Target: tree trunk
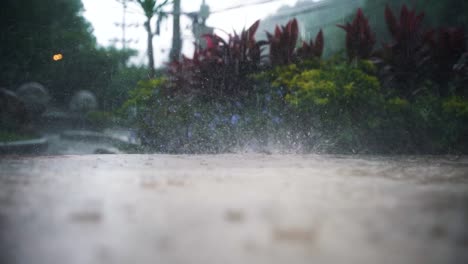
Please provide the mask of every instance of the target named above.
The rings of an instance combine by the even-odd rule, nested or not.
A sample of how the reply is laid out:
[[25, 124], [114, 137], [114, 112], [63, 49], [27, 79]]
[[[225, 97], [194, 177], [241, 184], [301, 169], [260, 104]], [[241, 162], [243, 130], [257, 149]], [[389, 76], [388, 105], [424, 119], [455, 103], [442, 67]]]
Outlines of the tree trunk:
[[146, 23], [145, 21], [145, 26], [147, 31], [148, 41], [147, 39], [148, 45], [147, 50], [148, 60], [149, 70], [149, 74], [150, 78], [154, 78], [155, 76], [155, 66], [154, 61], [153, 42], [153, 35], [150, 22], [151, 18], [149, 18], [148, 18]]
[[180, 28], [180, 6], [181, 0], [174, 0], [173, 3], [173, 29], [172, 48], [170, 54], [170, 60], [173, 61], [178, 61], [180, 58], [182, 45], [181, 41]]

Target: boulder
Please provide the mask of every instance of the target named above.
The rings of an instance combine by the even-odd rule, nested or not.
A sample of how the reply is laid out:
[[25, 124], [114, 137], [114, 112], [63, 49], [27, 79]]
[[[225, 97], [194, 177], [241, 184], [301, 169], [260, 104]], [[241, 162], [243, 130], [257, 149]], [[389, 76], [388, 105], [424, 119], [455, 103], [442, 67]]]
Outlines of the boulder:
[[85, 114], [91, 111], [93, 111], [97, 109], [98, 105], [97, 100], [95, 96], [92, 92], [84, 90], [81, 90], [76, 93], [72, 98], [69, 106], [71, 111], [76, 113]]
[[26, 108], [28, 112], [31, 116], [38, 116], [45, 112], [46, 109], [50, 100], [49, 94], [46, 88], [42, 85], [36, 82], [30, 82], [24, 84], [20, 86], [16, 92], [17, 96], [23, 101]]
[[21, 99], [12, 91], [0, 87], [0, 127], [13, 130], [17, 130], [22, 128], [27, 125], [30, 121], [29, 115], [25, 105]]
[[116, 154], [118, 153], [114, 151], [109, 149], [101, 148], [96, 149], [93, 153], [96, 154], [101, 154], [99, 155], [108, 154]]

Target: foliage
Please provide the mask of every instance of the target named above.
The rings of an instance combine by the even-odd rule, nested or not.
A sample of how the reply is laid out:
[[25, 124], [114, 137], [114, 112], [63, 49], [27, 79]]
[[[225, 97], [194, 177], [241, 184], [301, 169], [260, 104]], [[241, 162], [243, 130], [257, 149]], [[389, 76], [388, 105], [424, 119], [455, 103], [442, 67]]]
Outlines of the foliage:
[[158, 27], [161, 20], [164, 15], [161, 9], [166, 6], [169, 0], [164, 0], [160, 1], [156, 0], [135, 0], [139, 6], [143, 11], [146, 17], [146, 21], [144, 25], [147, 32], [147, 50], [148, 60], [149, 74], [150, 78], [155, 78], [156, 74], [156, 71], [154, 63], [153, 40], [154, 35], [153, 30], [151, 26], [151, 21], [153, 17], [158, 16], [158, 21], [156, 25]]
[[279, 8], [276, 14], [271, 15], [262, 20], [259, 31], [260, 33], [274, 29], [276, 25], [285, 25], [291, 17], [290, 13], [295, 15], [301, 28], [299, 40], [308, 39], [312, 38], [316, 33], [322, 30], [327, 40], [327, 44], [324, 48], [323, 52], [323, 56], [327, 58], [342, 50], [344, 43], [341, 30], [334, 25], [337, 23], [343, 21], [350, 15], [355, 12], [356, 9], [363, 4], [364, 0], [354, 0], [350, 1], [336, 0], [329, 0], [320, 2], [308, 1], [297, 1], [294, 6], [285, 5]]
[[[128, 59], [132, 55], [131, 51], [120, 51], [110, 48], [99, 48], [93, 35], [91, 25], [82, 17], [83, 7], [80, 0], [49, 0], [46, 5], [42, 0], [7, 0], [2, 2], [2, 7], [0, 11], [0, 69], [0, 86], [14, 90], [25, 82], [33, 81], [41, 83], [48, 89], [56, 104], [60, 106], [66, 106], [74, 92], [85, 89], [95, 92], [101, 101], [107, 100], [108, 94], [101, 94], [103, 88], [109, 87], [112, 77], [117, 71]], [[53, 61], [53, 54], [62, 54], [63, 59], [59, 61]]]
[[102, 129], [110, 127], [115, 124], [115, 118], [113, 114], [109, 112], [101, 111], [91, 111], [86, 114], [86, 120], [92, 128]]
[[315, 39], [315, 44], [313, 40], [308, 43], [303, 41], [301, 47], [297, 48], [297, 46], [299, 31], [298, 23], [296, 19], [292, 19], [284, 26], [276, 26], [274, 34], [267, 32], [267, 35], [269, 47], [269, 61], [272, 66], [279, 66], [286, 65], [300, 61], [315, 59], [320, 59], [323, 53], [324, 45], [324, 38], [322, 29], [319, 31]]
[[466, 119], [456, 115], [449, 110], [458, 110], [460, 109], [447, 107], [453, 103], [453, 99], [442, 99], [434, 94], [429, 93], [418, 96], [411, 104], [409, 110], [406, 115], [401, 117], [405, 122], [405, 127], [408, 132], [408, 141], [411, 145], [412, 151], [416, 152], [429, 153], [433, 154], [447, 152], [466, 152], [466, 134], [467, 130]]
[[442, 1], [438, 0], [394, 0], [390, 1], [386, 0], [365, 0], [361, 6], [365, 14], [369, 15], [372, 27], [376, 33], [378, 42], [385, 42], [390, 40], [385, 21], [381, 19], [381, 9], [387, 4], [393, 9], [399, 8], [404, 4], [412, 8], [416, 8], [426, 14], [423, 24], [427, 27], [466, 27], [468, 24], [468, 2], [464, 0], [446, 0]]
[[406, 5], [402, 6], [399, 19], [396, 18], [393, 12], [387, 4], [385, 11], [385, 18], [388, 29], [392, 37], [392, 42], [384, 45], [383, 57], [389, 73], [393, 88], [398, 90], [403, 96], [408, 98], [414, 96], [418, 90], [419, 86], [429, 75], [429, 69], [430, 54], [427, 43], [427, 33], [423, 28], [422, 22], [424, 17], [424, 13], [417, 14], [415, 10], [409, 10]]
[[459, 153], [466, 153], [468, 146], [468, 100], [464, 97], [457, 96], [453, 96], [443, 100], [441, 106], [443, 117], [442, 124], [438, 127], [443, 130], [445, 139], [447, 143], [440, 147], [439, 152], [442, 152], [446, 150], [448, 145], [452, 151], [455, 151]]
[[[293, 116], [298, 116], [296, 130], [300, 135], [301, 143], [315, 151], [320, 151], [346, 153], [419, 153], [466, 152], [466, 137], [468, 130], [468, 101], [460, 97], [441, 98], [428, 90], [423, 94], [418, 95], [410, 101], [404, 98], [390, 94], [383, 90], [377, 77], [377, 70], [370, 61], [359, 61], [355, 64], [324, 62], [318, 67], [302, 69], [295, 64], [283, 67], [275, 72], [277, 78], [271, 83], [275, 87], [287, 87], [286, 102], [293, 107]], [[312, 132], [315, 136], [307, 137]]]
[[265, 143], [270, 135], [264, 128], [268, 127], [272, 129], [280, 129], [282, 120], [281, 115], [277, 110], [271, 108], [278, 105], [274, 94], [262, 94], [262, 91], [257, 91], [256, 96], [242, 101], [219, 100], [206, 102], [202, 98], [180, 95], [171, 95], [166, 93], [168, 81], [164, 79], [156, 79], [140, 83], [139, 88], [132, 92], [132, 96], [124, 106], [129, 109], [136, 105], [136, 121], [143, 144], [151, 146], [154, 151], [174, 153], [215, 153], [231, 151], [244, 148], [253, 141], [260, 140]]
[[352, 61], [356, 59], [368, 59], [371, 57], [373, 48], [376, 42], [375, 33], [374, 34], [370, 28], [368, 19], [363, 15], [362, 9], [358, 9], [356, 16], [352, 22], [344, 25], [337, 25], [341, 28], [346, 31], [346, 47], [348, 55], [349, 60]]
[[36, 78], [47, 87], [50, 88], [52, 96], [59, 105], [67, 106], [71, 97], [77, 91], [85, 89], [91, 91], [96, 95], [101, 107], [107, 110], [112, 110], [117, 102], [119, 102], [124, 95], [118, 94], [114, 89], [113, 82], [114, 78], [119, 78], [119, 75], [125, 71], [125, 66], [121, 64], [126, 63], [134, 51], [121, 51], [114, 48], [102, 48], [98, 47], [80, 52], [68, 54], [64, 52], [64, 59], [57, 62], [50, 62], [49, 67], [45, 69], [49, 75], [41, 75]]
[[429, 26], [458, 27], [464, 26], [468, 25], [468, 2], [463, 0], [446, 0], [442, 1], [434, 0], [417, 0], [417, 5], [425, 11], [428, 16], [427, 22]]
[[304, 40], [302, 46], [298, 49], [297, 50], [297, 56], [302, 60], [311, 60], [316, 58], [320, 59], [322, 56], [324, 48], [324, 39], [323, 32], [324, 31], [320, 30], [315, 39], [315, 44], [313, 40], [310, 40], [308, 44]]
[[[308, 42], [303, 42], [302, 47], [296, 48], [298, 32], [297, 21], [291, 20], [285, 27], [277, 27], [274, 35], [269, 34], [269, 42], [255, 40], [255, 34], [260, 24], [257, 20], [252, 26], [238, 34], [230, 35], [227, 41], [216, 35], [205, 35], [206, 48], [197, 47], [192, 59], [184, 57], [181, 61], [174, 61], [169, 66], [169, 80], [167, 93], [172, 95], [177, 94], [191, 94], [206, 101], [210, 101], [220, 99], [236, 101], [249, 97], [254, 91], [254, 84], [249, 76], [260, 72], [266, 66], [275, 66], [288, 64], [294, 62], [307, 62], [313, 60], [319, 60], [323, 52], [324, 44], [323, 32], [319, 31], [315, 39]], [[270, 52], [269, 61], [265, 62], [262, 55], [263, 47], [269, 43]]]
[[301, 116], [308, 117], [309, 120], [304, 120], [305, 125], [322, 132], [328, 140], [335, 140], [335, 147], [350, 150], [363, 143], [358, 141], [364, 138], [362, 133], [375, 127], [374, 115], [380, 111], [379, 108], [382, 105], [383, 99], [380, 92], [380, 84], [376, 76], [366, 72], [361, 67], [357, 67], [344, 63], [336, 65], [334, 64], [324, 64], [321, 68], [306, 70], [294, 76], [286, 85], [289, 91], [286, 97], [286, 101], [295, 107]]
[[137, 87], [133, 90], [129, 92], [129, 99], [125, 102], [120, 110], [121, 113], [128, 114], [132, 111], [143, 112], [147, 111], [150, 106], [151, 108], [151, 100], [154, 94], [159, 94], [168, 81], [162, 77], [161, 78], [155, 79], [143, 80], [138, 82]]
[[286, 65], [294, 62], [294, 54], [299, 34], [298, 23], [296, 19], [293, 19], [284, 26], [280, 27], [277, 25], [273, 34], [267, 32], [267, 35], [270, 46], [270, 60], [272, 65]]
[[442, 105], [443, 111], [447, 114], [454, 116], [458, 118], [462, 118], [466, 120], [468, 120], [468, 100], [461, 97], [455, 96], [445, 99]]
[[339, 54], [322, 60], [324, 45], [323, 31], [319, 31], [315, 39], [297, 46], [299, 29], [297, 20], [291, 20], [284, 27], [277, 26], [273, 35], [268, 33], [269, 56], [263, 56], [263, 46], [267, 43], [254, 39], [259, 25], [258, 21], [239, 34], [235, 33], [226, 40], [216, 35], [206, 35], [206, 48], [197, 47], [193, 57], [171, 63], [167, 77], [141, 82], [125, 105], [127, 109], [134, 108], [142, 142], [159, 152], [182, 153], [214, 153], [234, 151], [255, 145], [265, 146], [273, 142], [277, 146], [313, 151], [348, 153], [431, 153], [466, 152], [468, 104], [465, 97], [456, 90], [466, 78], [466, 51], [464, 33], [461, 29], [441, 28], [438, 35], [423, 24], [424, 15], [402, 5], [398, 19], [388, 5], [385, 10], [385, 20], [392, 39], [381, 49], [373, 49], [376, 39], [368, 19], [360, 9], [353, 21], [341, 26], [347, 33], [348, 60]]
[[160, 9], [166, 5], [168, 1], [169, 0], [164, 0], [163, 2], [158, 4], [157, 2], [159, 2], [156, 0], [136, 0], [137, 2], [143, 10], [145, 14], [145, 16], [149, 17], [153, 17], [156, 13], [160, 11]]
[[378, 54], [383, 60], [381, 75], [381, 79], [386, 87], [397, 91], [399, 95], [409, 99], [414, 98], [417, 94], [429, 89], [433, 90], [443, 96], [447, 96], [455, 92], [460, 94], [463, 84], [453, 83], [457, 74], [456, 69], [456, 64], [459, 59], [466, 51], [466, 42], [465, 31], [461, 28], [441, 28], [437, 30], [425, 28], [423, 23], [424, 13], [417, 14], [415, 10], [410, 10], [404, 5], [402, 6], [399, 19], [397, 19], [387, 4], [385, 11], [385, 18], [389, 32], [393, 40], [390, 44], [385, 44], [383, 50]]
[[147, 69], [143, 67], [131, 66], [127, 67], [122, 67], [117, 70], [111, 77], [110, 83], [102, 88], [100, 92], [105, 99], [100, 101], [103, 108], [109, 111], [113, 111], [117, 110], [126, 102], [130, 95], [130, 93], [137, 85], [139, 81], [148, 78]]
[[[448, 51], [444, 43], [450, 38], [452, 43], [456, 42], [460, 44], [463, 37], [459, 38], [453, 35], [457, 30], [459, 35], [466, 34], [462, 28], [466, 29], [468, 18], [468, 2], [461, 0], [449, 0], [445, 1], [429, 0], [396, 0], [392, 1], [378, 0], [367, 0], [363, 7], [363, 11], [371, 17], [370, 22], [376, 34], [378, 42], [388, 42], [385, 52], [379, 51], [379, 57], [383, 57], [385, 61], [381, 78], [384, 82], [384, 86], [391, 86], [399, 90], [401, 95], [409, 98], [420, 92], [422, 87], [426, 85], [427, 81], [435, 82], [439, 87], [435, 88], [441, 95], [446, 96], [452, 92], [447, 89], [447, 83], [453, 80], [454, 74], [452, 70], [454, 60], [449, 57], [457, 53], [460, 58], [460, 52]], [[380, 19], [380, 9], [387, 4], [384, 20]], [[456, 84], [459, 93], [464, 88], [464, 84]], [[391, 10], [401, 10], [398, 18]], [[416, 15], [416, 8], [422, 12]], [[411, 6], [411, 10], [406, 6]]]
[[[454, 66], [466, 50], [466, 45], [465, 32], [463, 28], [439, 28], [437, 37], [432, 31], [429, 37], [429, 44], [431, 48], [431, 61], [435, 68], [432, 71], [431, 78], [435, 81], [442, 87], [446, 85], [453, 78], [456, 73], [454, 70]], [[446, 97], [449, 93], [448, 89], [440, 89], [439, 92]]]
[[22, 141], [26, 140], [37, 139], [37, 137], [39, 136], [28, 133], [30, 134], [20, 134], [16, 132], [15, 132], [0, 130], [0, 143], [10, 142], [17, 141]]
[[176, 61], [171, 63], [169, 69], [169, 77], [171, 81], [171, 92], [186, 94], [191, 93], [207, 100], [214, 98], [232, 98], [238, 96], [248, 96], [252, 90], [252, 86], [247, 77], [251, 74], [259, 70], [261, 65], [261, 50], [265, 42], [255, 40], [255, 33], [259, 24], [257, 20], [252, 26], [238, 34], [229, 35], [229, 39], [227, 41], [216, 35], [204, 35], [208, 46], [204, 49], [198, 46], [192, 59], [184, 57], [181, 61]]

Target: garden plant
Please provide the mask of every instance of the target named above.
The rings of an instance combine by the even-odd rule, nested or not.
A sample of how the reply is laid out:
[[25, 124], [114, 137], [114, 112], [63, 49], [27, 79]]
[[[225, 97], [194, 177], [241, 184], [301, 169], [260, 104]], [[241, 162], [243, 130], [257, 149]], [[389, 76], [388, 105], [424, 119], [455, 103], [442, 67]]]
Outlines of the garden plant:
[[123, 107], [126, 112], [130, 109], [136, 113], [134, 121], [143, 143], [157, 152], [178, 153], [215, 153], [248, 150], [268, 150], [339, 153], [380, 153], [384, 154], [407, 153], [468, 153], [467, 45], [465, 29], [455, 27], [430, 28], [424, 24], [425, 14], [403, 5], [398, 11], [387, 6], [382, 13], [391, 39], [380, 44], [366, 14], [359, 8], [351, 21], [338, 27], [344, 29], [345, 51], [324, 58], [323, 53], [327, 38], [321, 29], [313, 40], [300, 42], [299, 23], [294, 19], [266, 34], [266, 40], [255, 39], [259, 21], [241, 32], [222, 37], [215, 34], [205, 35], [206, 47], [196, 47], [193, 57], [170, 62], [165, 73], [158, 78], [140, 81]]

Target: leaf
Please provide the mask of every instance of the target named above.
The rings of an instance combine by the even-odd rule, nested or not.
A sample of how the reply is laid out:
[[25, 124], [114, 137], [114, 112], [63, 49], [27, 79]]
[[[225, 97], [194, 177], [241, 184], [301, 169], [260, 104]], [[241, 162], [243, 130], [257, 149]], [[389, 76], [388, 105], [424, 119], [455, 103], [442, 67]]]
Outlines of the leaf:
[[293, 51], [296, 45], [298, 38], [298, 36], [299, 32], [297, 19], [293, 19], [289, 24], [288, 22], [288, 43], [290, 51]]
[[387, 25], [387, 26], [392, 36], [395, 37], [397, 36], [397, 31], [398, 33], [399, 29], [398, 23], [392, 11], [388, 5], [387, 5], [385, 9], [385, 17]]
[[358, 9], [355, 17], [352, 22], [345, 25], [336, 25], [343, 29], [346, 33], [346, 47], [349, 60], [360, 59], [367, 59], [371, 56], [374, 44], [376, 43], [375, 34], [371, 29], [368, 20], [364, 15], [361, 9]]
[[315, 39], [315, 56], [320, 57], [322, 56], [324, 47], [324, 38], [322, 29], [321, 28]]
[[205, 39], [207, 47], [207, 49], [214, 49], [216, 47], [214, 39], [214, 36], [212, 35], [203, 35], [202, 37]]
[[248, 33], [249, 40], [253, 40], [257, 30], [260, 24], [260, 20], [258, 20], [252, 24], [247, 31]]
[[275, 38], [280, 38], [282, 35], [282, 29], [281, 31], [280, 27], [276, 26], [275, 31], [275, 35], [274, 33]]
[[289, 21], [286, 25], [281, 27], [277, 25], [275, 29], [274, 35], [267, 32], [267, 36], [270, 46], [270, 60], [273, 65], [283, 65], [288, 64], [293, 62], [295, 55], [295, 49], [299, 34], [298, 23], [296, 19], [294, 19]]

